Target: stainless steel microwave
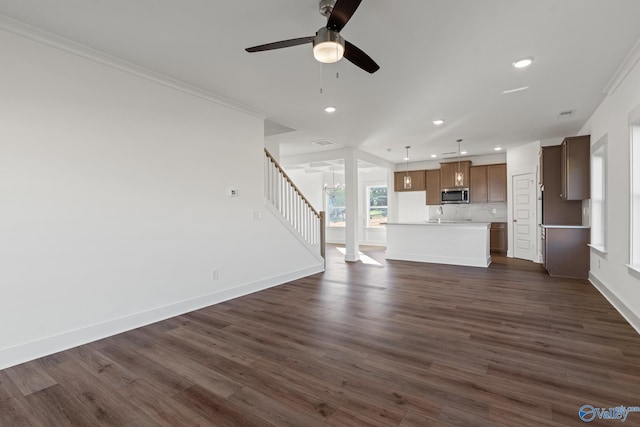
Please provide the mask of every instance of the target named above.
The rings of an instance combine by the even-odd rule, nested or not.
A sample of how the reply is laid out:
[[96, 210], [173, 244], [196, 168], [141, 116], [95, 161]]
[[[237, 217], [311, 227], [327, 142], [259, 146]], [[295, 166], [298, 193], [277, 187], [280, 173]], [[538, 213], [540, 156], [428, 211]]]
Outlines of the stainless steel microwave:
[[441, 189], [441, 203], [444, 204], [465, 203], [469, 203], [469, 188], [451, 188], [449, 189]]

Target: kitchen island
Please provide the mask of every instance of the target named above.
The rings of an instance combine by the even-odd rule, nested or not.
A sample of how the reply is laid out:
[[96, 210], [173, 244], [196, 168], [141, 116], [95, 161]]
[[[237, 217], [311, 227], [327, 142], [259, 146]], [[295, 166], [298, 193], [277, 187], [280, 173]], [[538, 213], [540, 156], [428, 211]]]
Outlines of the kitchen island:
[[387, 223], [387, 244], [386, 255], [387, 259], [482, 267], [487, 267], [491, 264], [490, 247], [490, 222], [450, 222], [426, 221], [421, 222]]

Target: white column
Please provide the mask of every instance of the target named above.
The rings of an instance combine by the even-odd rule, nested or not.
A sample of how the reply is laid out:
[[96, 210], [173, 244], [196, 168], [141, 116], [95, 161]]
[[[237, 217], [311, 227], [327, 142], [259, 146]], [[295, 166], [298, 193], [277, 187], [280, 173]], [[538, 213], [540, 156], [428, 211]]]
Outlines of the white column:
[[358, 207], [358, 168], [356, 152], [355, 148], [350, 147], [345, 149], [345, 170], [346, 200], [346, 221], [345, 236], [346, 242], [345, 246], [346, 250], [345, 257], [345, 261], [350, 262], [354, 262], [359, 261], [358, 230], [358, 218], [359, 214]]
[[388, 222], [397, 222], [399, 217], [398, 206], [398, 193], [394, 190], [395, 184], [395, 177], [394, 170], [390, 168], [387, 168], [387, 198], [388, 218]]

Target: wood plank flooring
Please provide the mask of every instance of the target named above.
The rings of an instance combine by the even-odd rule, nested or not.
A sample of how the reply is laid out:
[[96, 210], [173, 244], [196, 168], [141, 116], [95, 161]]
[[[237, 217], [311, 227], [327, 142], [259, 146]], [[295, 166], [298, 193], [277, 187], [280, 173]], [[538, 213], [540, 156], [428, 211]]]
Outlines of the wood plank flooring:
[[[335, 247], [329, 246], [326, 272], [0, 371], [0, 426], [514, 426], [571, 426], [583, 424], [577, 410], [586, 403], [595, 407], [640, 406], [640, 337], [587, 281], [549, 278], [538, 264], [498, 257], [488, 269], [393, 261], [385, 262], [383, 250], [367, 247], [363, 251], [380, 264], [346, 263]], [[640, 413], [630, 413], [625, 423], [596, 420], [588, 425], [640, 425]]]

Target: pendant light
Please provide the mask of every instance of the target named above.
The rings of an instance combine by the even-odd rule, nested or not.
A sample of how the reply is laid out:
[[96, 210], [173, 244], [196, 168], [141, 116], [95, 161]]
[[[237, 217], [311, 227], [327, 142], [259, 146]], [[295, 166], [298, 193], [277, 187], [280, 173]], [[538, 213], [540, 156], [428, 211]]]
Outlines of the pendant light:
[[338, 191], [343, 189], [344, 187], [345, 186], [335, 182], [335, 167], [333, 167], [332, 170], [332, 185], [330, 188], [325, 182], [324, 186], [324, 190], [327, 195], [332, 198], [335, 198]]
[[458, 145], [458, 169], [456, 173], [455, 174], [455, 187], [459, 187], [463, 186], [464, 181], [464, 177], [463, 173], [461, 169], [460, 154], [460, 145], [462, 141], [462, 139], [458, 139], [457, 141]]
[[407, 190], [411, 189], [412, 186], [411, 177], [409, 174], [409, 152], [410, 146], [406, 146], [406, 158], [405, 156], [406, 164], [406, 173], [404, 179], [404, 189]]

